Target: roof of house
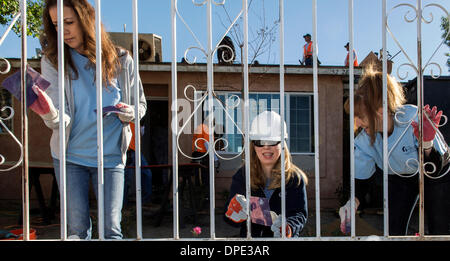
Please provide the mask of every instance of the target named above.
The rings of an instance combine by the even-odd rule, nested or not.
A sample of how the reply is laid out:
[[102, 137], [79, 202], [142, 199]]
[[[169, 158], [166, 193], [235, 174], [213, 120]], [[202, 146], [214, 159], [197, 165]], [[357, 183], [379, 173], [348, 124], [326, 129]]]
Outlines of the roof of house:
[[[261, 73], [270, 74], [280, 74], [280, 66], [276, 64], [266, 64], [250, 65], [249, 63], [249, 73], [253, 73], [257, 74]], [[348, 75], [350, 71], [348, 67], [342, 66], [318, 66], [317, 71], [318, 75]], [[147, 62], [142, 62], [140, 65], [140, 71], [156, 71], [167, 72], [171, 71], [172, 65], [170, 62], [155, 63]], [[207, 72], [207, 63], [202, 63], [190, 64], [184, 63], [177, 63], [177, 72]], [[285, 65], [284, 68], [285, 74], [314, 74], [314, 68], [300, 65]], [[214, 72], [219, 73], [242, 73], [242, 64], [224, 65], [214, 64]], [[10, 58], [6, 59], [11, 63], [11, 68], [20, 68], [21, 64], [19, 58]], [[40, 68], [40, 59], [28, 59], [28, 64], [34, 68]], [[362, 72], [362, 67], [354, 67], [354, 75], [360, 75]]]

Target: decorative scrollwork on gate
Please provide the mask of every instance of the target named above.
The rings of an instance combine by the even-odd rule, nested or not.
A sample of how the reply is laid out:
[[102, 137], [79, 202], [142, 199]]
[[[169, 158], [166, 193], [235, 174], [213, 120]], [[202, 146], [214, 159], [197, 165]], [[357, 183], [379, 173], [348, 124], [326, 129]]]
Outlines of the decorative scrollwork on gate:
[[[19, 166], [22, 162], [23, 158], [23, 154], [22, 145], [20, 142], [8, 128], [4, 122], [5, 121], [10, 120], [13, 118], [14, 114], [14, 110], [13, 108], [9, 106], [5, 106], [5, 107], [0, 109], [2, 112], [6, 110], [9, 110], [10, 114], [6, 117], [1, 117], [0, 115], [0, 123], [1, 125], [4, 129], [12, 138], [18, 145], [20, 149], [20, 156], [18, 161], [12, 166], [8, 168], [2, 169], [0, 169], [0, 172], [4, 172], [9, 171]], [[4, 164], [5, 160], [4, 156], [0, 154], [0, 166]]]
[[[449, 13], [445, 8], [438, 4], [432, 3], [426, 5], [421, 8], [417, 8], [411, 4], [405, 3], [395, 5], [387, 14], [386, 19], [386, 28], [397, 46], [398, 46], [408, 62], [400, 64], [397, 68], [397, 75], [401, 80], [405, 80], [408, 76], [408, 72], [402, 74], [401, 69], [408, 67], [412, 68], [418, 77], [422, 77], [426, 69], [430, 68], [430, 72], [433, 79], [436, 79], [440, 77], [442, 73], [442, 69], [440, 65], [432, 60], [437, 52], [444, 43], [450, 33], [449, 31], [433, 52], [426, 62], [419, 69], [419, 64], [416, 65], [390, 29], [388, 19], [392, 11], [401, 7], [407, 7], [408, 9], [402, 18], [408, 23], [415, 22], [429, 24], [435, 19], [431, 10], [429, 13], [424, 11], [434, 7], [443, 11], [446, 17], [450, 19]], [[394, 115], [395, 124], [402, 125], [407, 125], [404, 131], [389, 151], [388, 158], [401, 139], [403, 138], [409, 128], [412, 128], [411, 123], [412, 125], [413, 120], [418, 118], [419, 112], [418, 110], [407, 122], [400, 120], [401, 111]], [[388, 159], [389, 170], [395, 174], [404, 177], [410, 177], [419, 173], [419, 161], [415, 158], [410, 158], [405, 163], [408, 169], [412, 170], [416, 169], [410, 174], [400, 174], [393, 170]], [[434, 163], [429, 162], [424, 163], [424, 170], [427, 165], [431, 170], [425, 170], [423, 174], [432, 179], [437, 179], [442, 177], [450, 172], [450, 169], [438, 176], [435, 175], [438, 169]], [[437, 134], [441, 140], [444, 140], [443, 136], [437, 129], [447, 123], [447, 116], [443, 115], [442, 117], [445, 121], [435, 128], [433, 123], [431, 124], [435, 129]], [[425, 112], [422, 113], [426, 116], [426, 120], [431, 121], [428, 117]], [[438, 73], [433, 72], [433, 68], [437, 68]], [[419, 56], [421, 56], [421, 50], [419, 50]], [[449, 149], [447, 144], [445, 144], [447, 150]], [[417, 58], [422, 60], [422, 57]], [[419, 34], [422, 32], [416, 32]]]
[[[11, 166], [7, 168], [0, 169], [0, 172], [4, 172], [9, 171], [21, 165], [23, 158], [23, 152], [22, 148], [23, 148], [21, 143], [15, 136], [4, 122], [13, 119], [15, 113], [13, 108], [9, 106], [6, 106], [0, 109], [1, 112], [9, 111], [9, 115], [5, 117], [0, 116], [0, 124], [6, 132], [18, 145], [20, 149], [20, 156], [17, 162]], [[21, 13], [16, 14], [11, 23], [0, 39], [0, 47], [8, 34], [11, 30], [13, 26], [17, 21]], [[0, 56], [1, 61], [6, 64], [6, 68], [4, 70], [0, 70], [0, 74], [7, 74], [11, 71], [11, 66], [10, 62], [6, 59]], [[0, 166], [4, 164], [6, 160], [4, 156], [0, 154]]]
[[[186, 49], [184, 53], [184, 60], [189, 64], [195, 64], [198, 57], [194, 56], [192, 60], [187, 57], [191, 50], [199, 50], [207, 58], [215, 57], [214, 56], [218, 49], [226, 48], [228, 53], [232, 55], [225, 57], [222, 55], [223, 60], [226, 62], [232, 62], [235, 57], [235, 53], [233, 49], [226, 45], [220, 44], [244, 12], [244, 8], [242, 8], [233, 21], [219, 40], [217, 44], [212, 48], [210, 52], [205, 48], [180, 13], [177, 6], [177, 2], [176, 0], [175, 9], [177, 15], [190, 33], [197, 44], [197, 46], [191, 46]], [[193, 111], [186, 120], [181, 128], [177, 133], [177, 147], [179, 152], [186, 157], [193, 160], [198, 160], [208, 155], [208, 152], [201, 156], [195, 157], [189, 155], [181, 149], [179, 140], [181, 133], [185, 131], [191, 124], [195, 114], [201, 110], [202, 106], [205, 101], [210, 101], [208, 90], [199, 98], [189, 98], [186, 91], [193, 89], [195, 94], [197, 89], [192, 85], [187, 85], [184, 90], [185, 99], [193, 103], [197, 103]], [[211, 101], [217, 101], [219, 105], [217, 109], [222, 109], [225, 113], [225, 119], [231, 124], [233, 128], [236, 127], [238, 134], [243, 136], [244, 134], [241, 129], [231, 116], [228, 111], [231, 110], [237, 109], [240, 103], [240, 99], [236, 94], [228, 98], [234, 100], [233, 104], [223, 104], [221, 100], [214, 94], [214, 86], [212, 86], [212, 94]], [[217, 157], [224, 160], [229, 160], [234, 159], [242, 155], [243, 151], [232, 157], [225, 157], [216, 151], [216, 146], [219, 142], [223, 144], [223, 149], [228, 149], [229, 143], [226, 138], [221, 137], [214, 140], [212, 150]], [[193, 4], [198, 7], [208, 4], [208, 1], [217, 6], [225, 5], [226, 1], [224, 0], [221, 1], [207, 0], [200, 1], [192, 0]], [[193, 145], [195, 148], [199, 148], [199, 141], [208, 141], [203, 138], [198, 138]], [[211, 115], [209, 120], [214, 120], [214, 113], [210, 111]], [[211, 23], [211, 20], [206, 22]]]

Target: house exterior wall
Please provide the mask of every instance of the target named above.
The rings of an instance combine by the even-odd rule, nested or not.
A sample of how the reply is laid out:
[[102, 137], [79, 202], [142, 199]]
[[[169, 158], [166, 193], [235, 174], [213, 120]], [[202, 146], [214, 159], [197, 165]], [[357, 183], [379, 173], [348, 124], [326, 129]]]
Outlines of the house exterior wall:
[[[38, 166], [52, 166], [52, 161], [50, 151], [49, 143], [51, 132], [45, 125], [39, 116], [29, 110], [28, 117], [29, 163]], [[22, 170], [20, 166], [8, 172], [0, 172], [0, 199], [21, 199], [22, 180], [21, 176]], [[21, 151], [19, 145], [15, 142], [11, 136], [6, 133], [0, 133], [0, 155], [5, 156], [5, 162], [3, 165], [7, 166], [16, 163], [20, 157]], [[12, 103], [15, 115], [13, 119], [12, 131], [16, 138], [20, 141], [22, 140], [21, 119], [21, 104], [13, 97]], [[42, 175], [41, 180], [43, 191], [45, 197], [50, 197], [51, 187], [51, 175]], [[4, 75], [0, 75], [0, 84], [6, 78], [20, 69], [20, 62], [12, 62], [12, 67], [10, 72]], [[35, 60], [28, 63], [39, 72], [40, 70], [40, 62]], [[30, 197], [34, 198], [34, 193], [30, 193]]]
[[[345, 75], [325, 75], [318, 76], [319, 96], [320, 168], [321, 208], [334, 208], [338, 206], [337, 197], [335, 193], [342, 181], [342, 160], [343, 146], [342, 142], [343, 130], [343, 108], [342, 104], [344, 88], [343, 81]], [[231, 160], [221, 160], [219, 171], [215, 176], [216, 201], [218, 206], [224, 202], [224, 196], [229, 189], [232, 176], [243, 163], [242, 157]], [[185, 99], [184, 88], [189, 85], [193, 85], [198, 91], [207, 91], [207, 79], [206, 72], [194, 72], [184, 68], [192, 65], [180, 65], [177, 77], [177, 99]], [[257, 73], [249, 75], [249, 92], [279, 92], [279, 73]], [[240, 72], [214, 72], [214, 87], [216, 91], [226, 91], [239, 92], [242, 87], [242, 76]], [[293, 161], [306, 172], [309, 178], [309, 183], [307, 190], [310, 208], [315, 206], [314, 190], [315, 186], [314, 169], [314, 155], [293, 154]], [[313, 78], [311, 74], [293, 74], [285, 74], [285, 92], [298, 92], [313, 93]], [[145, 71], [140, 73], [144, 83], [156, 78], [158, 82], [166, 81], [169, 87], [169, 97], [171, 97], [171, 76], [170, 72]], [[185, 154], [190, 155], [192, 143], [192, 135], [181, 134], [179, 147]], [[187, 163], [191, 160], [178, 153], [178, 159], [179, 163]], [[172, 141], [169, 135], [169, 163], [172, 158]], [[190, 99], [194, 98], [192, 88], [185, 92]], [[192, 132], [194, 127], [192, 120], [187, 128]], [[194, 111], [194, 105], [191, 101], [190, 113]], [[179, 129], [185, 123], [179, 119]], [[169, 123], [172, 118], [172, 111], [169, 111]], [[169, 107], [171, 108], [171, 98], [169, 98]]]
[[[339, 68], [329, 68], [318, 76], [319, 95], [320, 173], [321, 208], [334, 208], [338, 207], [336, 192], [338, 186], [342, 181], [342, 160], [343, 146], [342, 142], [343, 128], [343, 108], [342, 104], [344, 87], [343, 82], [347, 75]], [[168, 99], [169, 124], [172, 118], [171, 104], [172, 94], [170, 64], [154, 65], [141, 65], [140, 75], [144, 86], [144, 91], [148, 100], [157, 99]], [[29, 120], [29, 158], [30, 164], [43, 165], [51, 165], [50, 149], [48, 143], [51, 132], [37, 115], [32, 112], [28, 114]], [[177, 98], [184, 98], [184, 88], [188, 85], [193, 85], [198, 90], [206, 90], [207, 79], [205, 66], [179, 64], [177, 76], [178, 81], [177, 92]], [[249, 76], [249, 92], [279, 92], [279, 75], [276, 71], [276, 66], [255, 69]], [[235, 65], [215, 67], [214, 80], [215, 90], [239, 92], [242, 87], [242, 75]], [[229, 189], [232, 176], [242, 164], [242, 158], [229, 161], [221, 160], [220, 171], [215, 176], [216, 206], [220, 207], [224, 201], [224, 196]], [[0, 199], [21, 199], [21, 168], [17, 168], [7, 173], [0, 172]], [[304, 70], [300, 73], [296, 73], [294, 68], [288, 68], [285, 77], [285, 92], [313, 92], [313, 78], [311, 72]], [[313, 209], [315, 205], [314, 155], [310, 154], [293, 154], [294, 163], [304, 170], [310, 179], [307, 188], [309, 205]], [[19, 148], [8, 135], [0, 134], [0, 154], [5, 156], [7, 162], [14, 162], [19, 156]], [[15, 112], [13, 130], [16, 137], [21, 138], [20, 105], [15, 99], [13, 103]], [[192, 134], [183, 134], [180, 138], [180, 147], [186, 154], [190, 155]], [[51, 184], [50, 175], [44, 175], [41, 179], [45, 197], [49, 197]], [[169, 125], [169, 145], [168, 156], [170, 164], [172, 157], [172, 139]], [[191, 160], [179, 154], [179, 163], [185, 163]], [[29, 61], [33, 68], [39, 70], [39, 61]], [[13, 61], [12, 73], [18, 69], [19, 61]], [[193, 93], [191, 89], [187, 93], [188, 97], [193, 98]], [[0, 82], [8, 76], [0, 75]], [[190, 131], [194, 129], [192, 122]], [[189, 109], [193, 110], [192, 102]], [[31, 193], [32, 199], [35, 193]]]

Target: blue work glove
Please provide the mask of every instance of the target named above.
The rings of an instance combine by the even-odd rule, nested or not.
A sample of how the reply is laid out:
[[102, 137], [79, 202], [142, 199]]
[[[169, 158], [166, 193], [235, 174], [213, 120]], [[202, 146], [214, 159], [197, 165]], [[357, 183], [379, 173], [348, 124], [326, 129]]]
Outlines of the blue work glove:
[[12, 238], [16, 239], [20, 237], [19, 236], [14, 234], [9, 231], [5, 230], [0, 230], [0, 239], [7, 239]]

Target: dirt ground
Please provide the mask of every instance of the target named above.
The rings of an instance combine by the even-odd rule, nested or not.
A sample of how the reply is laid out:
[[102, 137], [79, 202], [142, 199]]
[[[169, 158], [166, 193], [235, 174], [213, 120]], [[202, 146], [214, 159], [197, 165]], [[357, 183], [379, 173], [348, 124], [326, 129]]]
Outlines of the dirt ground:
[[[172, 207], [168, 206], [163, 218], [160, 226], [155, 225], [160, 205], [156, 204], [143, 206], [142, 213], [142, 217], [143, 235], [144, 239], [167, 239], [173, 238], [173, 228]], [[50, 223], [46, 223], [40, 213], [37, 202], [31, 202], [30, 207], [30, 228], [35, 229], [37, 240], [56, 240], [60, 238], [59, 208], [55, 212], [55, 216]], [[358, 213], [356, 220], [356, 236], [383, 235], [383, 216], [381, 210], [367, 209], [363, 213]], [[195, 223], [192, 215], [186, 215], [180, 222], [180, 228], [179, 232], [180, 238], [193, 238], [192, 229], [199, 225], [202, 229], [201, 237], [210, 238], [210, 221], [209, 208], [199, 211]], [[0, 201], [0, 230], [10, 230], [20, 228], [21, 201], [6, 201]], [[321, 236], [325, 237], [334, 236], [343, 236], [339, 229], [339, 220], [336, 210], [322, 210], [320, 218], [321, 226]], [[124, 238], [129, 239], [136, 238], [136, 213], [135, 206], [132, 204], [124, 208], [122, 214], [122, 231]], [[229, 238], [238, 237], [239, 233], [239, 229], [230, 226], [223, 221], [223, 210], [217, 208], [215, 218], [215, 234], [216, 238]], [[309, 210], [308, 222], [301, 234], [302, 237], [312, 237], [316, 236], [316, 214], [314, 210]], [[97, 237], [96, 228], [96, 218], [97, 212], [95, 208], [92, 208], [91, 216], [93, 221], [93, 238]], [[417, 221], [414, 216], [411, 222], [409, 234], [415, 234], [417, 225]]]

